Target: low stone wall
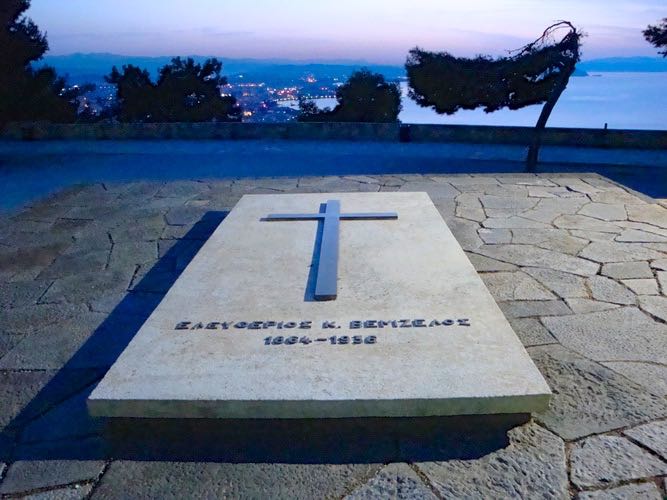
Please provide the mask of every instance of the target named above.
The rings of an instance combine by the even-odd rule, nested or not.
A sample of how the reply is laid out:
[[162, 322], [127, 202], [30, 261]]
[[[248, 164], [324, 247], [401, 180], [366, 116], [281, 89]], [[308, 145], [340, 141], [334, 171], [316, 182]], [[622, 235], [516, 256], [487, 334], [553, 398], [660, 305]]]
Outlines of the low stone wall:
[[[585, 147], [622, 149], [667, 149], [667, 131], [639, 130], [615, 130], [572, 128], [547, 128], [542, 135], [542, 145]], [[486, 126], [447, 125], [405, 125], [409, 130], [409, 141], [414, 142], [446, 142], [516, 144], [530, 144], [536, 131], [531, 127]]]
[[[273, 124], [243, 123], [168, 123], [146, 124], [111, 124], [107, 123], [85, 124], [10, 123], [0, 133], [0, 139], [13, 140], [154, 140], [180, 139], [185, 140], [326, 140], [432, 142], [508, 144], [530, 145], [536, 130], [530, 127], [447, 125], [380, 123], [306, 123], [290, 122]], [[585, 129], [581, 128], [548, 128], [543, 132], [542, 141], [543, 145], [623, 149], [667, 149], [667, 131]]]
[[191, 140], [254, 140], [268, 139], [319, 140], [394, 141], [398, 140], [400, 125], [391, 123], [289, 123], [270, 124], [248, 123], [134, 123], [109, 124], [107, 123], [87, 124], [13, 123], [5, 127], [0, 136], [5, 139], [22, 140], [132, 140], [136, 139], [147, 140], [151, 139], [160, 140], [172, 139]]

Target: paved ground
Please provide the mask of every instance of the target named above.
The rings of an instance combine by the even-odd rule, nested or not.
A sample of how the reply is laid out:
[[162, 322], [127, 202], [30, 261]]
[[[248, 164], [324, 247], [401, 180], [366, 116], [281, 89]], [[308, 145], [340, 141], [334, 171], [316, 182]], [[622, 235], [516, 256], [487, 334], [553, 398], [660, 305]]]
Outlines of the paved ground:
[[[666, 492], [667, 458], [667, 209], [596, 175], [503, 175], [487, 176], [398, 176], [291, 178], [202, 182], [98, 184], [67, 189], [13, 216], [0, 219], [0, 421], [0, 494], [38, 498], [201, 497], [368, 498], [372, 497], [483, 498], [661, 498]], [[554, 391], [551, 409], [509, 433], [506, 444], [480, 454], [452, 448], [450, 460], [433, 460], [414, 451], [414, 461], [385, 464], [381, 461], [269, 460], [255, 454], [254, 460], [180, 461], [153, 454], [134, 459], [109, 453], [100, 422], [87, 417], [84, 402], [89, 392], [222, 217], [244, 193], [371, 191], [380, 190], [428, 191]]]

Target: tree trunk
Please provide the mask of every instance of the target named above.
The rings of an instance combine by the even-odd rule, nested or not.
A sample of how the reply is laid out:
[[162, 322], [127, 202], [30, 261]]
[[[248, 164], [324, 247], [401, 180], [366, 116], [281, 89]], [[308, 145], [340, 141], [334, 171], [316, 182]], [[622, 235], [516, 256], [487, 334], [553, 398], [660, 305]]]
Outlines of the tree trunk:
[[566, 87], [573, 72], [574, 74], [575, 66], [564, 71], [563, 77], [544, 105], [536, 124], [532, 140], [528, 152], [526, 162], [528, 172], [534, 172], [538, 162], [539, 151], [541, 144], [542, 134], [546, 126], [546, 124], [556, 104]]

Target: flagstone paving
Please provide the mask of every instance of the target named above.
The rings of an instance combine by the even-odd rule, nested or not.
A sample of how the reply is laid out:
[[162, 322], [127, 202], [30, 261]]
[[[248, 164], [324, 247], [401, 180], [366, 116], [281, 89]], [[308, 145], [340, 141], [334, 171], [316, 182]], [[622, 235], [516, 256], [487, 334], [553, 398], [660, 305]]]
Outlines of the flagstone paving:
[[[404, 175], [147, 182], [74, 186], [35, 203], [13, 216], [0, 216], [0, 495], [9, 497], [60, 498], [180, 498], [195, 497], [314, 498], [660, 498], [666, 494], [667, 455], [667, 206], [594, 174], [420, 175]], [[505, 444], [476, 454], [467, 449], [440, 461], [415, 453], [411, 462], [273, 459], [180, 461], [151, 452], [137, 460], [115, 455], [108, 446], [101, 421], [89, 418], [84, 404], [89, 393], [223, 217], [245, 193], [396, 191], [427, 191], [555, 393], [549, 410], [508, 433]]]

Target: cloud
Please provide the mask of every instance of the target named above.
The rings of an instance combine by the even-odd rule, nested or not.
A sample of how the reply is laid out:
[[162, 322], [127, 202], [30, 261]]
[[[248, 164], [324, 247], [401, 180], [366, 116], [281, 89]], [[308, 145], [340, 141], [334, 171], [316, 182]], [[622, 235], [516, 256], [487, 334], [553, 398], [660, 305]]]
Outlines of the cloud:
[[170, 33], [177, 34], [202, 34], [208, 36], [212, 36], [230, 38], [241, 38], [254, 36], [255, 32], [251, 31], [233, 30], [223, 30], [218, 27], [207, 26], [203, 27], [200, 27], [184, 29], [176, 29], [170, 30]]
[[177, 53], [215, 53], [232, 57], [368, 59], [372, 61], [402, 63], [409, 48], [419, 45], [430, 50], [446, 50], [458, 55], [471, 56], [478, 54], [503, 55], [537, 38], [545, 27], [558, 18], [567, 17], [590, 35], [583, 41], [586, 57], [629, 53], [646, 54], [653, 53], [641, 36], [641, 29], [664, 16], [664, 0], [562, 0], [555, 2], [540, 0], [475, 0], [464, 2], [456, 0], [422, 0], [410, 3], [403, 0], [338, 0], [334, 2], [266, 0], [241, 1], [197, 0], [186, 2], [175, 0], [95, 0], [95, 8], [90, 10], [88, 1], [52, 2], [48, 0], [33, 0], [30, 14], [42, 29], [47, 31], [52, 53], [107, 52], [140, 55], [169, 55]]

